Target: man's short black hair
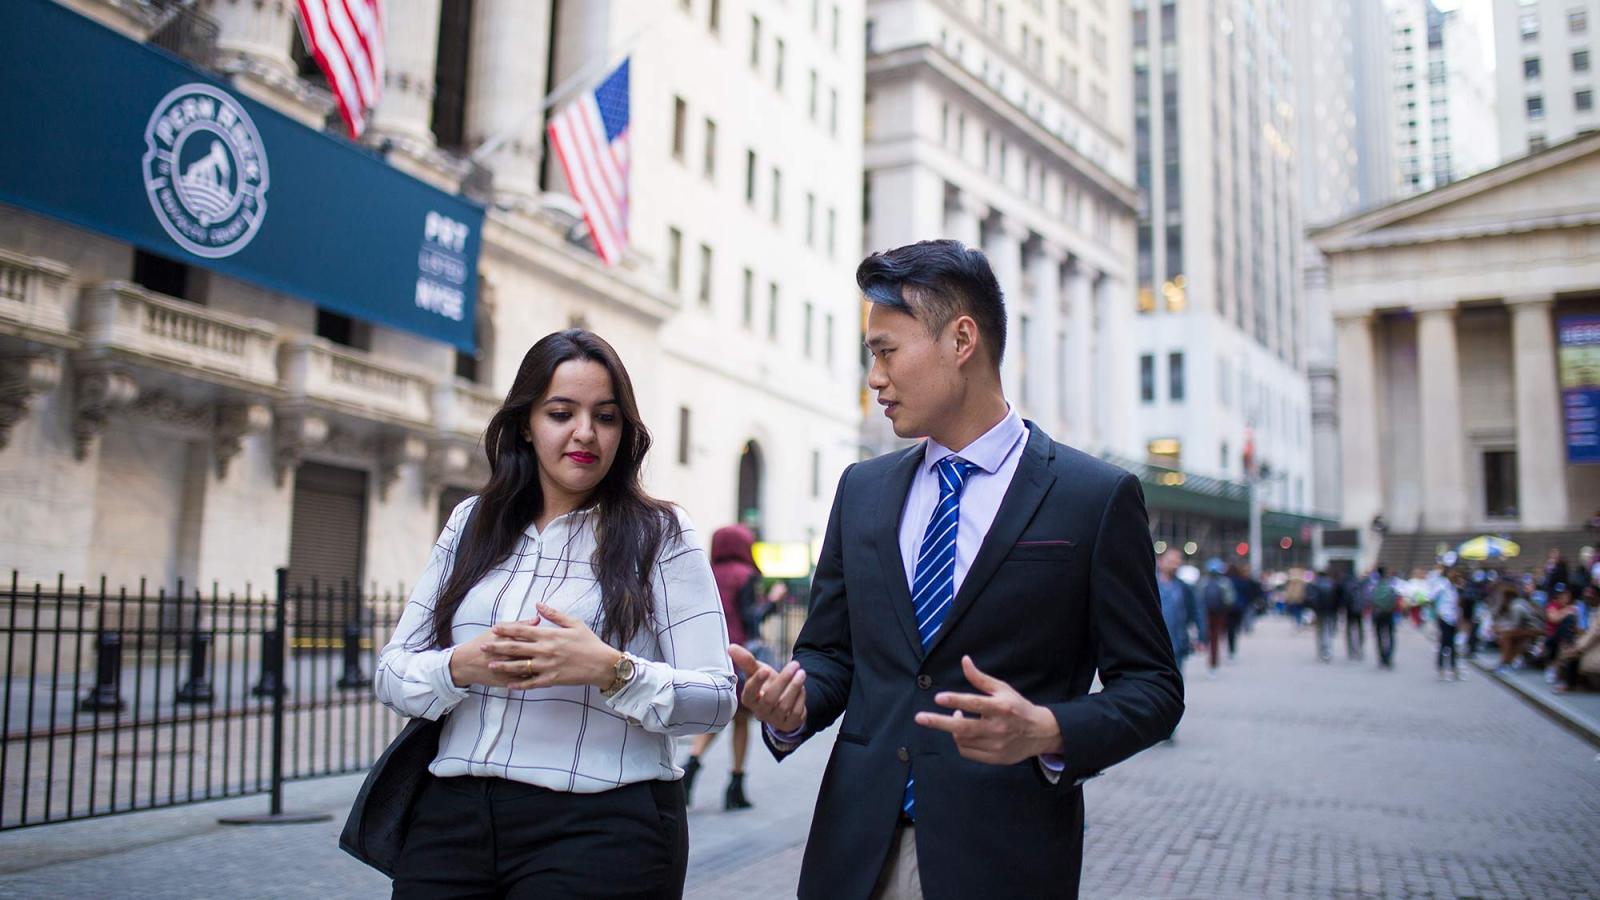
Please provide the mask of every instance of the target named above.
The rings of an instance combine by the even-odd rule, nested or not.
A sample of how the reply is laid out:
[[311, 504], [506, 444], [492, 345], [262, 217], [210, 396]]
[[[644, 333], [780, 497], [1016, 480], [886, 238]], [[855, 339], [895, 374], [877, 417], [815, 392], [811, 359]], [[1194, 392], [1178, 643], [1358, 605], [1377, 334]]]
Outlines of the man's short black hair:
[[874, 254], [861, 261], [856, 274], [857, 284], [868, 301], [907, 313], [918, 319], [936, 337], [951, 320], [963, 314], [971, 317], [978, 325], [981, 340], [996, 368], [1000, 365], [1006, 342], [1006, 316], [1003, 293], [984, 254], [953, 239], [923, 241]]

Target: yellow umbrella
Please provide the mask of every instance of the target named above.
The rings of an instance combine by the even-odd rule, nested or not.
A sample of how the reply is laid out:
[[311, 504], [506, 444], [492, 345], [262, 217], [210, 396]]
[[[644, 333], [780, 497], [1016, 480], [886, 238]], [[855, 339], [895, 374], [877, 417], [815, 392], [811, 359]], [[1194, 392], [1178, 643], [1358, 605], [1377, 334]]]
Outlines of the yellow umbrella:
[[1463, 559], [1474, 560], [1517, 557], [1520, 553], [1520, 546], [1511, 540], [1490, 535], [1482, 535], [1462, 543], [1457, 550], [1458, 556]]

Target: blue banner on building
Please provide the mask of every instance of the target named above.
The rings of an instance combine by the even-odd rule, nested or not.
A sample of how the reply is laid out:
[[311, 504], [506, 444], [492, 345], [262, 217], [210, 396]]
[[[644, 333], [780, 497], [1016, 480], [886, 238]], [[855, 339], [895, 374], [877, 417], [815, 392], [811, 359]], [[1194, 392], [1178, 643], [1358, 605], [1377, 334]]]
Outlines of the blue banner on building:
[[6, 0], [0, 11], [0, 201], [75, 224], [147, 250], [295, 296], [341, 313], [473, 350], [477, 260], [483, 221], [483, 208], [403, 174], [363, 148], [311, 129], [235, 91], [227, 83], [162, 51], [142, 45], [48, 0]]
[[1570, 316], [1559, 319], [1559, 367], [1563, 399], [1567, 454], [1569, 463], [1600, 463], [1600, 316]]

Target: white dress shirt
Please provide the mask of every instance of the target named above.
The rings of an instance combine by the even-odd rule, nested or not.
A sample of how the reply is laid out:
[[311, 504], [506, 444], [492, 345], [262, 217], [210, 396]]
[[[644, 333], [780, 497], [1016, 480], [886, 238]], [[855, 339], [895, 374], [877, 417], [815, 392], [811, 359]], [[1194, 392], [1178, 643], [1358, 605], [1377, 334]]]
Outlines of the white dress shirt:
[[[374, 686], [380, 702], [403, 715], [435, 719], [448, 713], [431, 773], [440, 777], [471, 775], [499, 777], [566, 792], [593, 793], [635, 782], [678, 779], [683, 771], [674, 765], [672, 737], [718, 730], [730, 721], [736, 704], [725, 617], [708, 559], [688, 518], [678, 511], [678, 534], [669, 533], [653, 569], [653, 617], [625, 649], [636, 664], [634, 680], [609, 699], [593, 686], [562, 686], [521, 691], [480, 685], [455, 686], [448, 666], [454, 648], [417, 649], [431, 644], [431, 612], [476, 496], [455, 507], [408, 602], [391, 641], [381, 652]], [[590, 560], [595, 548], [597, 514], [592, 508], [557, 517], [541, 533], [530, 525], [508, 558], [470, 589], [455, 613], [452, 634], [454, 646], [471, 640], [495, 624], [532, 618], [540, 602], [583, 620], [599, 634], [604, 613]]]
[[935, 466], [947, 457], [956, 456], [977, 466], [966, 478], [959, 502], [954, 579], [954, 591], [959, 592], [967, 572], [993, 523], [1017, 469], [1028, 432], [1018, 413], [1012, 408], [1002, 420], [959, 452], [947, 448], [930, 438], [924, 442], [924, 458], [918, 467], [906, 496], [899, 527], [898, 538], [908, 586], [915, 586], [915, 568], [926, 529], [939, 501], [940, 481]]

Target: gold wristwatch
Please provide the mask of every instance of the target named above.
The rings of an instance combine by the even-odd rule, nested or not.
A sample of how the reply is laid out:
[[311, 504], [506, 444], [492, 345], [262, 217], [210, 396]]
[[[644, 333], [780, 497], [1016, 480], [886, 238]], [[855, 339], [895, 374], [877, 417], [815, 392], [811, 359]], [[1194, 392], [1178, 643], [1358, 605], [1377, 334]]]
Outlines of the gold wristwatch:
[[614, 664], [612, 681], [600, 691], [607, 698], [613, 697], [632, 681], [636, 673], [636, 668], [632, 657], [624, 652]]

